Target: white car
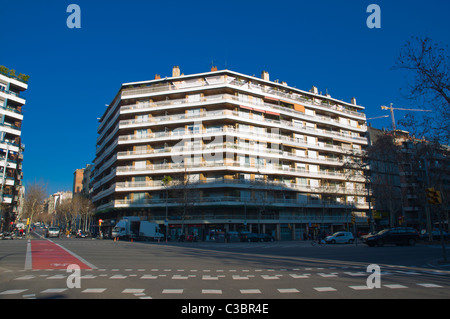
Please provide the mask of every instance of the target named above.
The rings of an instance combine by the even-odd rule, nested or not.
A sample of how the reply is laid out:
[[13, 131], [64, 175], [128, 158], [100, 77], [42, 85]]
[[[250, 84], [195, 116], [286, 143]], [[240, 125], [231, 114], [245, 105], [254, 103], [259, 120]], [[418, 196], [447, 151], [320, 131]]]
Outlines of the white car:
[[326, 236], [325, 241], [328, 243], [334, 244], [337, 243], [347, 243], [351, 244], [354, 242], [354, 238], [352, 233], [350, 232], [337, 232], [330, 236]]

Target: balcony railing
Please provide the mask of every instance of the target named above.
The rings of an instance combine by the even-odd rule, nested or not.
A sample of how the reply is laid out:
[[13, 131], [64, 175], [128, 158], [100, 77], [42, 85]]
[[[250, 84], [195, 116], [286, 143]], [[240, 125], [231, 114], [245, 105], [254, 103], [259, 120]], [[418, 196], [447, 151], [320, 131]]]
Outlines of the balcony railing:
[[195, 163], [176, 163], [154, 164], [147, 165], [143, 167], [127, 166], [119, 166], [115, 169], [118, 175], [125, 175], [128, 173], [137, 174], [147, 172], [154, 173], [160, 171], [178, 171], [183, 172], [187, 169], [189, 169], [190, 173], [204, 170], [206, 168], [213, 168], [219, 170], [235, 168], [239, 170], [254, 172], [261, 174], [270, 174], [297, 175], [303, 177], [317, 178], [338, 179], [344, 180], [349, 179], [362, 182], [366, 180], [362, 172], [359, 175], [355, 174], [349, 175], [341, 172], [320, 170], [322, 171], [314, 171], [301, 168], [291, 167], [276, 163], [272, 164], [260, 165], [250, 164], [224, 159], [226, 160], [214, 161], [206, 161]]
[[309, 143], [293, 137], [272, 133], [264, 133], [251, 131], [238, 128], [238, 129], [226, 127], [221, 127], [223, 128], [204, 129], [197, 132], [193, 132], [186, 130], [167, 131], [150, 133], [141, 136], [131, 135], [121, 135], [118, 139], [119, 143], [134, 143], [146, 140], [150, 142], [155, 139], [165, 139], [174, 137], [175, 139], [192, 138], [202, 138], [202, 134], [216, 134], [235, 133], [241, 135], [250, 136], [255, 140], [259, 140], [268, 142], [281, 144], [292, 143], [299, 147], [314, 148], [342, 153], [348, 153], [352, 151], [358, 154], [358, 151], [336, 145], [321, 143]]
[[[279, 87], [274, 88], [272, 86], [249, 83], [245, 81], [239, 81], [237, 80], [227, 81], [223, 77], [222, 79], [215, 81], [214, 84], [209, 84], [208, 81], [200, 81], [192, 83], [188, 86], [183, 87], [179, 85], [169, 84], [159, 84], [140, 88], [126, 89], [122, 90], [122, 97], [125, 98], [128, 96], [149, 94], [183, 89], [188, 87], [189, 89], [220, 84], [225, 84], [257, 92], [273, 94], [282, 98], [289, 99], [298, 102], [316, 106], [321, 108], [339, 112], [365, 119], [365, 114], [347, 109], [342, 105], [340, 105], [335, 101], [330, 100], [326, 97], [320, 97], [316, 96], [312, 98], [304, 96], [298, 93], [292, 93], [282, 92], [283, 89]], [[314, 100], [316, 98], [322, 98], [330, 101], [329, 104], [320, 103]]]

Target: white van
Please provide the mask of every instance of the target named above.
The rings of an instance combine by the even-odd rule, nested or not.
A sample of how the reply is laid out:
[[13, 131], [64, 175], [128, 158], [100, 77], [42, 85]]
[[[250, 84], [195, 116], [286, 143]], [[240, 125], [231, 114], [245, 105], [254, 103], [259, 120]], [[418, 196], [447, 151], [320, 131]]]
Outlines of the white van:
[[354, 242], [354, 238], [352, 233], [350, 232], [337, 232], [332, 235], [325, 238], [325, 241], [330, 244], [341, 243], [347, 243], [351, 244]]

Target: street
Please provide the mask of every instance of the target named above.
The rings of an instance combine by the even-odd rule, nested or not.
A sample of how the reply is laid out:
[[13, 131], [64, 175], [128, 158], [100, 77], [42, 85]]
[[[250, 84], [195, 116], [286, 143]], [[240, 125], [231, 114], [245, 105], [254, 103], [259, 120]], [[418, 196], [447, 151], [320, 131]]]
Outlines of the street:
[[[34, 234], [31, 239], [0, 241], [0, 299], [49, 299], [53, 298], [72, 299], [223, 299], [327, 299], [342, 298], [347, 299], [450, 298], [450, 271], [445, 266], [439, 267], [436, 262], [441, 258], [440, 245], [432, 245], [368, 247], [364, 244], [313, 246], [309, 242], [289, 241], [253, 243], [225, 243], [205, 242], [185, 243], [171, 242], [167, 243], [118, 241], [83, 238], [59, 238], [45, 239]], [[380, 267], [380, 288], [368, 288], [367, 281], [372, 272], [367, 272], [367, 267], [373, 263]], [[79, 279], [66, 269], [69, 264], [79, 265]], [[79, 287], [71, 288], [69, 283], [78, 279]]]

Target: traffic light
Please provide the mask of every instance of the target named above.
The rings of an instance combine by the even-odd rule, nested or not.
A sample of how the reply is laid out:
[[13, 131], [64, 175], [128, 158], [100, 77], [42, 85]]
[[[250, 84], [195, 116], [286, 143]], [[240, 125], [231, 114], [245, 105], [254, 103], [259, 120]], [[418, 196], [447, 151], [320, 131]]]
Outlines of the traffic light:
[[433, 186], [432, 188], [427, 188], [426, 191], [427, 200], [429, 204], [437, 205], [438, 204], [442, 204], [442, 199], [440, 191], [436, 191]]

